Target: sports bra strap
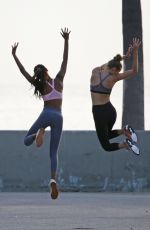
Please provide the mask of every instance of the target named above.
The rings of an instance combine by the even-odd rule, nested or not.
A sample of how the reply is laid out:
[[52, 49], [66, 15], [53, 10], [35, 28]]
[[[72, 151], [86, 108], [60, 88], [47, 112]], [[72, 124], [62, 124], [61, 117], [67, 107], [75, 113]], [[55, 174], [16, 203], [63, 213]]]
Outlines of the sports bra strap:
[[48, 85], [51, 86], [54, 90], [54, 79], [52, 79], [52, 85], [51, 83], [47, 81]]
[[102, 79], [101, 76], [101, 71], [100, 74], [100, 80], [101, 80], [100, 84], [106, 80], [109, 76], [111, 74], [107, 74], [105, 77], [105, 78]]
[[54, 79], [52, 79], [52, 85], [54, 89]]

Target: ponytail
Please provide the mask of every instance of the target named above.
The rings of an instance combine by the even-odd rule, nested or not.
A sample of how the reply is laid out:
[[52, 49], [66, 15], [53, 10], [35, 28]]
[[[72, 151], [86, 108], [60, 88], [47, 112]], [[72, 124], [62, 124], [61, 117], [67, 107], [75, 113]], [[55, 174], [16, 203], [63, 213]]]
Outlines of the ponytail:
[[33, 75], [34, 81], [34, 87], [35, 85], [34, 95], [40, 98], [42, 95], [44, 91], [44, 89], [46, 84], [45, 75], [47, 71], [46, 67], [42, 65], [37, 65], [36, 67], [35, 65], [34, 72], [34, 77]]

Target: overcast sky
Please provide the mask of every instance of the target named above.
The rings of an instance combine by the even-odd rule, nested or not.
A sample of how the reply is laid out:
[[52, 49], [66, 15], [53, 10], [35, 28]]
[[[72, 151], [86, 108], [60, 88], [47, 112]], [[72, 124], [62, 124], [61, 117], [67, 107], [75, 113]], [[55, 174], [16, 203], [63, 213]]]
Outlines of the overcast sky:
[[[0, 130], [28, 130], [43, 108], [43, 101], [36, 99], [33, 95], [33, 89], [20, 73], [11, 55], [11, 45], [15, 42], [19, 42], [17, 54], [27, 71], [32, 75], [34, 66], [40, 63], [44, 64], [48, 69], [51, 77], [55, 77], [60, 67], [62, 60], [64, 41], [60, 34], [60, 29], [66, 26], [71, 30], [70, 41], [68, 67], [64, 83], [64, 99], [63, 104], [64, 126], [65, 130], [73, 129], [82, 130], [94, 130], [94, 125], [91, 110], [91, 101], [89, 87], [91, 69], [106, 62], [118, 53], [122, 53], [122, 17], [121, 0], [39, 0], [0, 0], [0, 27], [1, 31], [0, 42], [1, 89], [0, 94]], [[143, 22], [144, 58], [145, 97], [145, 128], [150, 130], [150, 78], [148, 68], [150, 57], [150, 38], [149, 25], [150, 17], [149, 13], [150, 7], [150, 0], [142, 0]], [[111, 97], [111, 101], [116, 108], [118, 114], [117, 121], [114, 128], [120, 128], [121, 124], [122, 108], [122, 81], [114, 87]]]

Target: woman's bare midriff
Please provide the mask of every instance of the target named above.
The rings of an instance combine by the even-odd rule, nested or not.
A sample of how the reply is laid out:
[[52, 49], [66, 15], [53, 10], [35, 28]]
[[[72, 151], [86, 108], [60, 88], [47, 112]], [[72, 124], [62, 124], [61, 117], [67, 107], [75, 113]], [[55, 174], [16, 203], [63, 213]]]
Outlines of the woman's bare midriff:
[[95, 93], [91, 92], [92, 104], [95, 105], [102, 105], [108, 103], [110, 100], [110, 95], [105, 94]]
[[61, 110], [62, 104], [62, 100], [60, 99], [55, 99], [53, 100], [45, 101], [44, 103], [44, 107], [49, 107], [54, 108], [60, 110]]

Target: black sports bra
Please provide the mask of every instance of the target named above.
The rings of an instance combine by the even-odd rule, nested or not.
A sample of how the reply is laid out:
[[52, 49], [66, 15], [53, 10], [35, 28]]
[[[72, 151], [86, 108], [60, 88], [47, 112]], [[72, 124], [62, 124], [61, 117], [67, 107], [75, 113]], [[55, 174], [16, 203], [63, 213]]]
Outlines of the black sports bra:
[[112, 90], [113, 89], [111, 89], [104, 87], [102, 83], [108, 78], [110, 74], [106, 75], [107, 76], [103, 79], [102, 80], [101, 73], [100, 71], [100, 83], [96, 85], [91, 85], [90, 87], [90, 91], [95, 93], [106, 94], [110, 95]]

